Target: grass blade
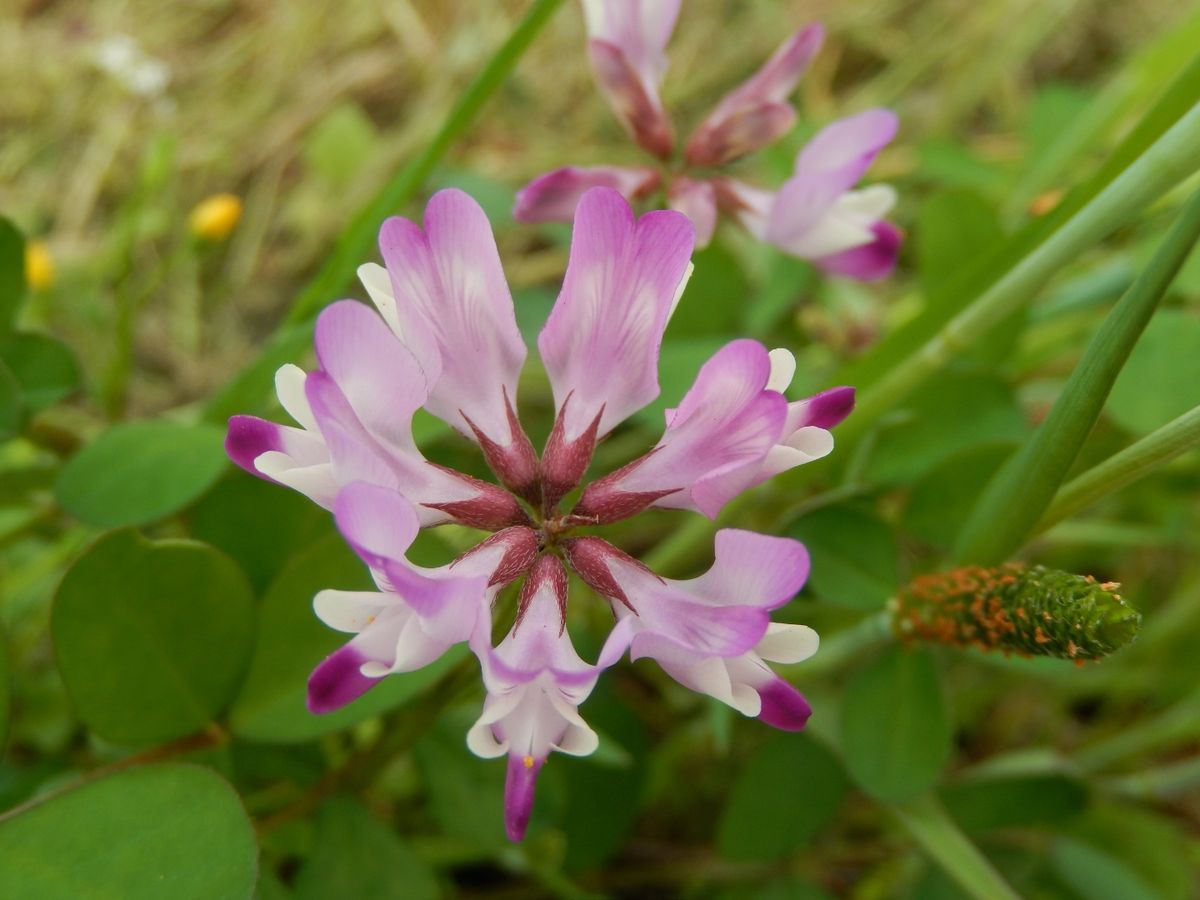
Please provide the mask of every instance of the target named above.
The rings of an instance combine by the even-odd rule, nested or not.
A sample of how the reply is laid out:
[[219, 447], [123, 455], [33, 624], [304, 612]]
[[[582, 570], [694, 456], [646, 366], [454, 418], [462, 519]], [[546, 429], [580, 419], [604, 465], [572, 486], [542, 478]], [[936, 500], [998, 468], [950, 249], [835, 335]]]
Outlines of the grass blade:
[[949, 874], [968, 895], [979, 900], [1020, 900], [1019, 896], [1007, 883], [981, 852], [962, 832], [940, 803], [931, 795], [927, 794], [910, 801], [889, 807], [926, 852]]
[[1195, 193], [1146, 269], [1105, 319], [1039, 430], [990, 482], [961, 535], [956, 552], [959, 561], [990, 565], [1004, 561], [1025, 541], [1052, 500], [1100, 414], [1113, 383], [1161, 299], [1200, 236], [1200, 192]]
[[1100, 499], [1146, 476], [1162, 465], [1187, 451], [1200, 445], [1200, 405], [1148, 435], [1101, 463], [1081, 474], [1061, 488], [1035, 527], [1035, 533], [1040, 533]]

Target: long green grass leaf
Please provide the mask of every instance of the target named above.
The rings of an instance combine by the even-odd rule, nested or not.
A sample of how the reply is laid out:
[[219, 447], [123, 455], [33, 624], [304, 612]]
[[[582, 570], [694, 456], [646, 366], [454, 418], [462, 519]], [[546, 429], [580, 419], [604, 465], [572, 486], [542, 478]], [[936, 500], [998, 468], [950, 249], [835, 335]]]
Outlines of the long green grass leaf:
[[960, 561], [991, 565], [1005, 560], [1023, 544], [1052, 500], [1100, 413], [1117, 376], [1172, 280], [1200, 237], [1200, 191], [1193, 196], [1147, 268], [1108, 315], [1067, 382], [1049, 414], [1034, 435], [991, 481], [975, 508], [958, 542], [957, 555]]
[[[1022, 260], [1033, 255], [1115, 180], [1200, 101], [1200, 55], [1197, 55], [1095, 173], [1087, 180], [1070, 191], [1052, 213], [1029, 222], [988, 254], [963, 267], [958, 276], [948, 279], [927, 298], [924, 312], [884, 340], [868, 354], [847, 366], [831, 383], [848, 383], [865, 389], [888, 376], [892, 368], [933, 338], [953, 316], [998, 283]], [[1125, 218], [1131, 217], [1139, 207], [1128, 207]]]
[[1161, 427], [1113, 456], [1076, 477], [1060, 489], [1036, 526], [1035, 533], [1039, 533], [1104, 497], [1146, 476], [1162, 465], [1189, 450], [1200, 446], [1200, 405]]

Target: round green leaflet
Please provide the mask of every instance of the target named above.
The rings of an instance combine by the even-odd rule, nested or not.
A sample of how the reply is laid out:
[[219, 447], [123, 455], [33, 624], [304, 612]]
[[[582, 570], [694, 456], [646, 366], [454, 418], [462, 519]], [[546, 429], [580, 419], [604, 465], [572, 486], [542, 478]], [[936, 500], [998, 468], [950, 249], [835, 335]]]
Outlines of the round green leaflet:
[[118, 744], [144, 744], [170, 740], [204, 729], [229, 702], [245, 670], [253, 639], [253, 596], [245, 576], [228, 557], [207, 545], [189, 541], [148, 542], [130, 529], [102, 536], [67, 572], [56, 595], [50, 626], [58, 662], [68, 691], [81, 718], [95, 733]]
[[19, 333], [0, 338], [0, 356], [13, 374], [20, 386], [22, 404], [26, 415], [33, 415], [69, 396], [79, 385], [81, 378], [79, 366], [73, 352], [65, 343], [47, 335], [34, 333]]
[[850, 774], [868, 793], [881, 800], [894, 802], [915, 797], [934, 783], [951, 751], [951, 729], [947, 718], [936, 668], [932, 656], [926, 651], [913, 651], [894, 646], [856, 675], [847, 687], [842, 713], [841, 732], [844, 755]]
[[257, 849], [252, 827], [233, 789], [212, 771], [193, 765], [161, 764], [130, 769], [63, 793], [0, 822], [0, 896], [25, 900], [228, 900], [248, 900], [257, 881]]
[[224, 452], [224, 429], [210, 425], [188, 425], [161, 421], [120, 424], [112, 427], [68, 462], [57, 479], [54, 491], [59, 502], [82, 521], [102, 527], [117, 527], [150, 523], [181, 510], [211, 487], [229, 464]]

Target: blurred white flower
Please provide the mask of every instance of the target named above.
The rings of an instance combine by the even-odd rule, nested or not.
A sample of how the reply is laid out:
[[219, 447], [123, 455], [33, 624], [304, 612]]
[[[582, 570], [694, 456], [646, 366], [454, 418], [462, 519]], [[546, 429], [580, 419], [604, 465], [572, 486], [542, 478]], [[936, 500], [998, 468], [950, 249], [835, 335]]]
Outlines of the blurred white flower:
[[161, 96], [169, 83], [171, 74], [169, 66], [162, 60], [147, 54], [138, 42], [129, 35], [117, 34], [104, 39], [96, 46], [93, 58], [97, 66], [120, 82], [124, 88], [139, 96], [153, 98]]

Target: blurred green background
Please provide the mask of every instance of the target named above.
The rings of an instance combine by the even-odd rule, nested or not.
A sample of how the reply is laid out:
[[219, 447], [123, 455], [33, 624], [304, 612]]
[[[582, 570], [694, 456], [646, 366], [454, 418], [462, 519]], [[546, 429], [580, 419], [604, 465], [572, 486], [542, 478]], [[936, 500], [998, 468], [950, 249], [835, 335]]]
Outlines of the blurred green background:
[[[1147, 619], [1137, 644], [1097, 666], [1022, 661], [942, 649], [910, 654], [871, 634], [840, 657], [788, 671], [816, 708], [809, 735], [781, 735], [678, 687], [648, 662], [611, 670], [581, 712], [603, 735], [596, 757], [547, 764], [528, 841], [511, 847], [501, 827], [502, 764], [470, 758], [463, 741], [481, 695], [453, 658], [435, 671], [396, 678], [336, 716], [313, 720], [297, 704], [307, 672], [339, 641], [310, 614], [316, 589], [360, 585], [366, 576], [317, 507], [224, 465], [216, 427], [174, 448], [147, 424], [91, 467], [63, 468], [116, 422], [187, 421], [260, 350], [356, 212], [431, 139], [456, 98], [528, 7], [518, 2], [21, 2], [0, 18], [0, 207], [35, 247], [19, 328], [60, 338], [78, 359], [78, 380], [67, 362], [0, 452], [0, 619], [6, 639], [12, 713], [0, 776], [1, 810], [128, 761], [186, 758], [213, 767], [236, 788], [258, 834], [262, 898], [493, 897], [951, 898], [965, 896], [928, 854], [936, 843], [904, 823], [927, 787], [1024, 897], [1187, 900], [1200, 892], [1200, 660], [1193, 648], [1200, 629], [1199, 460], [1194, 452], [1041, 534], [1025, 557], [1117, 583]], [[684, 0], [663, 95], [681, 133], [799, 26], [820, 19], [830, 36], [795, 97], [802, 119], [792, 136], [739, 167], [748, 180], [777, 186], [805, 138], [832, 119], [881, 104], [898, 110], [903, 127], [867, 177], [897, 186], [907, 241], [896, 277], [875, 286], [825, 280], [726, 224], [704, 252], [663, 348], [662, 398], [600, 449], [596, 472], [624, 463], [656, 440], [655, 425], [715, 347], [744, 333], [797, 352], [799, 391], [881, 377], [876, 345], [943, 299], [952, 307], [962, 274], [1096, 173], [1169, 89], [1195, 99], [1200, 12], [1167, 0], [937, 0], [846, 3]], [[785, 531], [807, 542], [815, 564], [810, 585], [782, 614], [828, 635], [849, 634], [915, 574], [942, 566], [980, 488], [1047, 412], [1103, 315], [1149, 259], [1183, 198], [1175, 190], [1061, 271], [1033, 301], [857, 439], [723, 524]], [[565, 3], [403, 214], [416, 215], [433, 188], [452, 184], [472, 192], [492, 218], [523, 331], [531, 343], [558, 290], [570, 229], [512, 223], [514, 190], [549, 167], [641, 161], [593, 86], [578, 5]], [[1079, 472], [1192, 408], [1200, 397], [1200, 257], [1187, 264], [1132, 356], [1074, 472]], [[167, 691], [161, 717], [135, 694], [117, 701], [105, 686], [152, 682], [119, 637], [105, 645], [92, 596], [118, 597], [136, 621], [170, 599], [196, 599], [187, 630], [209, 693], [188, 715]], [[708, 551], [669, 541], [686, 517], [655, 512], [622, 527], [618, 542], [677, 576], [702, 570]], [[54, 841], [16, 817], [0, 822], [0, 868], [31, 865]], [[194, 786], [134, 767], [113, 776], [187, 817]], [[239, 197], [242, 214], [229, 234], [198, 238], [188, 217], [200, 201], [223, 192]], [[149, 509], [124, 510], [123, 479], [144, 478], [137, 453], [162, 446], [164, 485]], [[544, 373], [531, 364], [522, 379], [522, 414], [536, 444], [549, 432], [552, 410]], [[585, 657], [603, 637], [603, 606], [575, 584], [571, 628]], [[431, 426], [426, 456], [482, 475], [482, 463], [467, 444]], [[444, 562], [472, 538], [447, 527], [421, 537], [422, 562]], [[240, 813], [216, 806], [209, 833], [231, 833]], [[62, 574], [98, 536], [104, 553]], [[120, 525], [154, 540], [192, 538], [210, 546], [148, 544]], [[216, 839], [202, 858], [228, 862], [233, 851]]]

